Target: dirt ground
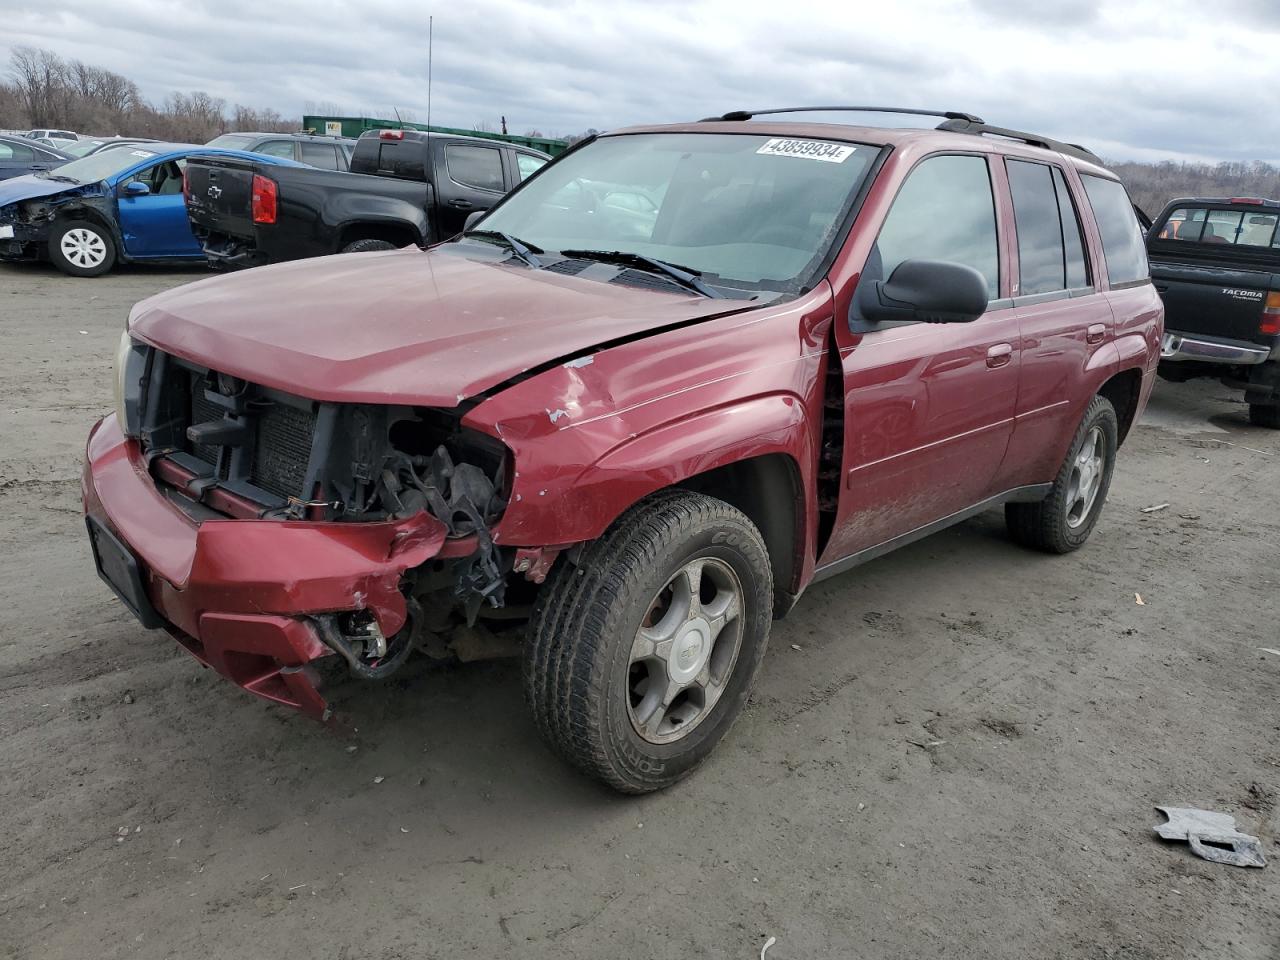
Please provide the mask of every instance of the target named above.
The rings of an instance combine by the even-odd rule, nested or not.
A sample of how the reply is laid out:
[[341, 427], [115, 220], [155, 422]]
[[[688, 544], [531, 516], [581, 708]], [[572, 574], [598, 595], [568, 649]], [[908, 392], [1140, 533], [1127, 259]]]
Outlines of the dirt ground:
[[[254, 699], [200, 667], [163, 634], [143, 631], [94, 575], [79, 510], [78, 475], [86, 430], [110, 405], [112, 352], [131, 303], [202, 274], [137, 270], [94, 280], [67, 279], [47, 269], [0, 267], [0, 905], [0, 958], [241, 957], [387, 958], [476, 957], [755, 958], [771, 936], [768, 960], [803, 958], [1280, 958], [1280, 657], [1259, 648], [1280, 648], [1280, 434], [1249, 426], [1239, 399], [1215, 384], [1159, 385], [1149, 413], [1123, 450], [1106, 512], [1088, 547], [1064, 559], [1031, 554], [1008, 543], [997, 511], [816, 587], [775, 631], [753, 703], [714, 758], [690, 780], [663, 795], [623, 799], [576, 776], [543, 750], [524, 714], [515, 663], [413, 668], [397, 683], [357, 688], [345, 705], [359, 729], [347, 738]], [[1263, 841], [1272, 865], [1261, 871], [1214, 866], [1152, 836], [1156, 804], [1193, 805], [1229, 812]]]

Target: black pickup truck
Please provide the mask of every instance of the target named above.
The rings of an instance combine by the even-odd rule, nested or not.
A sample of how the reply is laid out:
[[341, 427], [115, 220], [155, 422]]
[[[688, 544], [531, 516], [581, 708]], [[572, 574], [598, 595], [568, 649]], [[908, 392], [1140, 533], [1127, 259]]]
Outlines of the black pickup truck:
[[1170, 202], [1154, 221], [1147, 238], [1151, 274], [1166, 307], [1166, 327], [1159, 372], [1164, 379], [1181, 382], [1196, 377], [1212, 377], [1244, 392], [1252, 423], [1280, 430], [1280, 201], [1251, 198], [1224, 199], [1180, 199]]
[[366, 131], [355, 144], [349, 173], [302, 167], [287, 168], [227, 157], [194, 157], [187, 164], [184, 187], [189, 220], [209, 262], [216, 267], [244, 267], [343, 252], [358, 252], [426, 244], [458, 234], [471, 212], [486, 210], [551, 158], [531, 149], [487, 139], [403, 130]]

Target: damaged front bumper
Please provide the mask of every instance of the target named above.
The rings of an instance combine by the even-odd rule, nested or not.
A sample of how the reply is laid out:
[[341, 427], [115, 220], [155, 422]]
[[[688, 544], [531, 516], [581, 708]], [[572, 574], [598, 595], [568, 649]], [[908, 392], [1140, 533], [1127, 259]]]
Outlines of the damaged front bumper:
[[47, 223], [27, 223], [0, 216], [0, 260], [15, 261], [25, 261], [37, 259], [47, 239], [48, 227]]
[[192, 519], [152, 478], [138, 442], [124, 437], [113, 415], [96, 424], [88, 440], [82, 485], [85, 513], [100, 575], [146, 626], [162, 626], [203, 663], [257, 696], [326, 720], [330, 711], [307, 664], [335, 652], [323, 640], [315, 619], [343, 611], [366, 611], [387, 638], [406, 627], [410, 602], [400, 590], [405, 573], [446, 552], [446, 525], [424, 511], [404, 519], [357, 523], [293, 520]]

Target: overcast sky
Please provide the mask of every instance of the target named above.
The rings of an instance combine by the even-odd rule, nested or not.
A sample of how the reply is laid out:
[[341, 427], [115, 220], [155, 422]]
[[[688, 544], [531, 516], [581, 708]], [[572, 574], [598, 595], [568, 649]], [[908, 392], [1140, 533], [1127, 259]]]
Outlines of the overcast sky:
[[0, 0], [0, 57], [23, 43], [107, 67], [135, 80], [149, 100], [194, 90], [300, 117], [308, 103], [333, 103], [351, 114], [391, 115], [393, 105], [426, 121], [428, 15], [435, 15], [432, 123], [465, 127], [506, 116], [512, 133], [536, 128], [550, 135], [695, 118], [730, 109], [820, 103], [869, 103], [968, 111], [998, 123], [1083, 143], [1110, 159], [1280, 159], [1280, 0], [845, 0], [838, 2], [727, 0], [618, 0], [579, 4], [552, 0], [482, 0], [438, 5], [388, 0], [212, 0]]

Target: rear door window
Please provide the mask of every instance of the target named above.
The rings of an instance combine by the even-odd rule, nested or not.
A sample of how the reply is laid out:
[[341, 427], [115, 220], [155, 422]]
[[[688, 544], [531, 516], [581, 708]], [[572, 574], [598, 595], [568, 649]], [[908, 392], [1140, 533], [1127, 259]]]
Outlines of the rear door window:
[[1066, 272], [1066, 284], [1068, 289], [1079, 289], [1090, 285], [1089, 273], [1084, 244], [1083, 234], [1075, 204], [1062, 171], [1054, 166], [1053, 177], [1061, 218], [1064, 242], [1064, 252]]
[[1144, 241], [1131, 200], [1121, 182], [1086, 174], [1081, 176], [1100, 232], [1110, 282], [1112, 286], [1149, 280], [1150, 274]]
[[0, 160], [11, 161], [33, 161], [37, 158], [34, 150], [23, 145], [4, 142], [0, 142]]
[[1086, 287], [1088, 283], [1082, 234], [1072, 199], [1063, 174], [1059, 168], [1035, 162], [1007, 159], [1006, 164], [1014, 207], [1019, 256], [1020, 280], [1017, 294], [1026, 296]]
[[999, 296], [998, 250], [994, 200], [987, 162], [983, 157], [963, 155], [944, 155], [926, 159], [912, 171], [896, 198], [880, 232], [876, 246], [882, 262], [883, 276], [889, 278], [897, 266], [907, 259], [931, 259], [962, 263], [976, 268], [987, 280], [988, 294], [993, 299]]
[[260, 146], [256, 148], [253, 152], [289, 159], [295, 159], [294, 146], [293, 141], [283, 140], [273, 140], [265, 142]]
[[1019, 286], [1015, 293], [1025, 296], [1064, 290], [1066, 286], [1064, 243], [1061, 216], [1051, 171], [1048, 165], [1009, 159], [1006, 163], [1014, 207], [1019, 259]]
[[446, 144], [446, 162], [450, 178], [460, 184], [478, 189], [501, 193], [504, 189], [500, 150], [497, 148], [481, 147], [464, 144]]
[[304, 141], [300, 144], [302, 162], [317, 168], [332, 170], [340, 170], [336, 151], [334, 146], [330, 144], [308, 142]]

